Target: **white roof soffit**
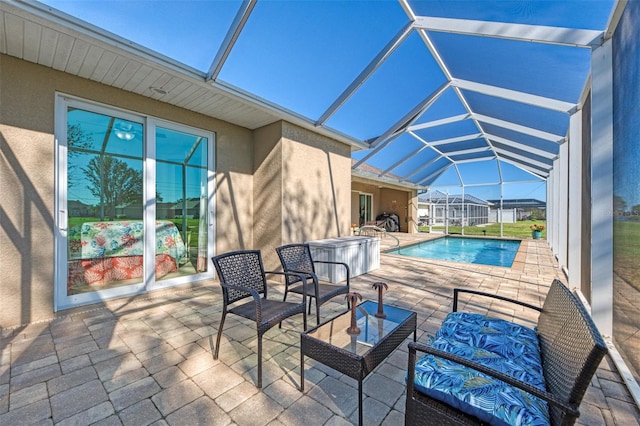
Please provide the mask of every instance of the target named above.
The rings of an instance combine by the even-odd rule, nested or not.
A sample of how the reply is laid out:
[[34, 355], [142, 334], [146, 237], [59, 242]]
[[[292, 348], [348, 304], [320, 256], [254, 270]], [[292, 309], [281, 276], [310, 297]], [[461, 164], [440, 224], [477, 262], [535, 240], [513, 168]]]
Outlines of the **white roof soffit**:
[[417, 16], [414, 22], [414, 27], [429, 31], [463, 34], [485, 37], [491, 37], [522, 41], [542, 43], [588, 48], [602, 44], [603, 32], [595, 30], [585, 30], [521, 24], [481, 21], [433, 17]]

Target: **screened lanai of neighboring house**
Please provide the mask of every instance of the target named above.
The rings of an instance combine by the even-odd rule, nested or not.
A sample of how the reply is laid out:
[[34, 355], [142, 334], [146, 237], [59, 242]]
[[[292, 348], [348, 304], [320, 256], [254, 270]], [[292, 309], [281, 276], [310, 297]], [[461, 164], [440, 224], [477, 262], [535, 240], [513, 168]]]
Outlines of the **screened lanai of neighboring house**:
[[[0, 52], [171, 104], [253, 130], [282, 119], [352, 146], [352, 176], [420, 191], [450, 188], [485, 199], [540, 198], [532, 191], [541, 191], [547, 203], [548, 242], [573, 287], [582, 290], [591, 305], [592, 313], [602, 332], [612, 338], [632, 370], [626, 377], [640, 379], [639, 332], [637, 299], [625, 295], [640, 293], [633, 252], [638, 205], [637, 145], [632, 145], [640, 130], [637, 95], [638, 41], [640, 5], [622, 0], [562, 1], [306, 1], [153, 2], [93, 2], [90, 8], [77, 1], [51, 0], [43, 1], [3, 0], [0, 24]], [[122, 56], [111, 53], [104, 46], [114, 46]]]

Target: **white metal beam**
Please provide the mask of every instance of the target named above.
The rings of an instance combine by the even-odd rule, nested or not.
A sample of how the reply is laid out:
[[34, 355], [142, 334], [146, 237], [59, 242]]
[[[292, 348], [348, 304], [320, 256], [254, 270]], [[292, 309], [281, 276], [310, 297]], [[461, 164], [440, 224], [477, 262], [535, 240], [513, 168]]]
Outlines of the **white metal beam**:
[[460, 150], [456, 151], [447, 151], [443, 153], [449, 157], [452, 156], [461, 155], [465, 154], [482, 152], [491, 150], [491, 147], [487, 146], [483, 147], [481, 147], [469, 149]]
[[411, 131], [415, 131], [427, 128], [431, 128], [456, 122], [462, 121], [471, 117], [471, 115], [467, 113], [459, 115], [449, 117], [442, 119], [428, 122], [409, 126], [407, 130]]
[[562, 143], [565, 141], [565, 137], [540, 130], [521, 125], [511, 122], [480, 114], [473, 113], [471, 117], [481, 122], [493, 125], [518, 132], [536, 137], [545, 140], [557, 143]]
[[613, 112], [614, 108], [613, 93], [613, 42], [609, 39], [605, 44], [592, 52], [592, 122], [591, 131], [591, 199], [592, 203], [591, 224], [591, 292], [592, 316], [602, 334], [612, 337], [613, 329], [613, 226], [614, 222], [612, 212], [614, 187], [613, 178], [614, 173], [613, 150]]
[[410, 159], [422, 151], [429, 148], [428, 146], [424, 145], [412, 151], [402, 158], [393, 164], [381, 173], [380, 176], [386, 175], [389, 172]]
[[569, 286], [581, 289], [583, 288], [582, 277], [582, 243], [583, 239], [587, 240], [582, 231], [583, 210], [582, 208], [583, 184], [582, 180], [583, 166], [582, 148], [583, 144], [582, 125], [583, 116], [581, 110], [571, 116], [570, 121], [569, 139], [568, 146], [569, 155], [568, 174], [568, 186], [570, 189], [568, 195], [568, 216], [567, 227], [568, 243], [567, 260], [568, 280]]
[[456, 137], [445, 139], [443, 139], [431, 142], [426, 142], [431, 146], [435, 146], [448, 144], [462, 142], [481, 138], [484, 136], [480, 133], [475, 133], [477, 134], [473, 134]]
[[509, 100], [534, 106], [569, 114], [573, 113], [577, 108], [575, 104], [545, 97], [484, 84], [460, 79], [452, 79], [451, 85], [458, 88]]
[[396, 133], [400, 130], [409, 126], [443, 94], [450, 85], [449, 81], [446, 81], [423, 100], [391, 127], [387, 131], [377, 138], [370, 145], [375, 148], [386, 140], [392, 135]]
[[428, 162], [419, 167], [412, 172], [405, 176], [405, 180], [408, 180], [415, 175], [426, 169], [437, 162], [438, 160], [443, 159], [443, 157], [439, 155]]
[[[533, 167], [527, 165], [518, 161], [503, 157], [498, 157], [498, 160], [507, 163], [511, 164], [518, 168], [522, 169], [524, 171], [536, 176], [541, 177], [545, 179], [551, 174], [547, 171], [543, 171]], [[503, 182], [504, 185], [508, 182]]]
[[449, 163], [436, 171], [432, 173], [428, 176], [421, 180], [418, 184], [422, 185], [426, 182], [432, 182], [434, 181], [441, 175], [450, 167], [451, 167], [453, 163]]
[[553, 160], [557, 158], [557, 154], [535, 148], [531, 147], [527, 145], [494, 135], [490, 134], [486, 134], [486, 137], [496, 142], [508, 145], [517, 149], [525, 151], [529, 153]]
[[402, 43], [409, 35], [413, 30], [411, 23], [408, 23], [405, 27], [401, 29], [352, 82], [320, 117], [316, 122], [317, 127], [323, 125], [357, 90], [382, 64]]
[[521, 161], [525, 164], [548, 171], [554, 166], [547, 164], [537, 161], [525, 156], [511, 152], [507, 150], [498, 147], [494, 147], [493, 150], [499, 154], [504, 154], [512, 159]]
[[352, 170], [357, 168], [368, 160], [375, 155], [387, 145], [397, 138], [401, 133], [397, 133], [384, 141], [384, 142], [379, 144], [375, 149], [371, 149], [371, 151], [361, 159], [352, 165]]
[[492, 37], [512, 40], [588, 48], [601, 44], [603, 36], [603, 31], [554, 27], [509, 23], [470, 20], [421, 16], [417, 16], [413, 26], [423, 30], [486, 37]]
[[216, 80], [222, 68], [250, 15], [258, 0], [244, 0], [241, 4], [231, 25], [208, 71], [206, 81]]
[[[482, 157], [470, 159], [462, 160], [456, 160], [456, 163], [459, 164], [468, 163], [472, 163], [480, 161], [484, 161], [493, 160], [497, 158], [495, 154], [491, 149], [486, 150], [492, 152], [492, 155], [487, 157]], [[470, 184], [465, 184], [465, 186], [470, 186]]]

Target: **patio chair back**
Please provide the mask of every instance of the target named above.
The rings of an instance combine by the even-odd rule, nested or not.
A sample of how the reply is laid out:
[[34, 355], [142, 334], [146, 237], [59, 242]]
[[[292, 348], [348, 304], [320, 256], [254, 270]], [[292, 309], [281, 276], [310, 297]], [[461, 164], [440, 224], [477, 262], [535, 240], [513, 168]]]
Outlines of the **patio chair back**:
[[[570, 404], [578, 407], [603, 357], [607, 352], [607, 347], [595, 324], [583, 305], [568, 288], [556, 279], [552, 283], [538, 320], [537, 330], [546, 385], [548, 391]], [[551, 404], [550, 413], [552, 424], [572, 423], [572, 419], [565, 419], [565, 413]]]
[[[226, 253], [215, 257], [214, 264], [221, 283], [231, 285], [235, 287], [242, 287], [255, 290], [259, 294], [263, 294], [266, 299], [267, 293], [266, 279], [262, 259], [259, 250], [247, 250]], [[222, 285], [224, 304], [227, 305], [251, 296], [249, 292], [244, 291], [234, 288], [230, 288], [226, 285]]]
[[[302, 282], [304, 279], [308, 287], [306, 290], [309, 298], [309, 306], [308, 311], [311, 312], [312, 303], [315, 299], [316, 313], [316, 318], [318, 325], [320, 322], [320, 306], [335, 297], [349, 292], [350, 280], [350, 271], [349, 267], [346, 263], [333, 261], [321, 260], [313, 260], [310, 247], [308, 244], [299, 243], [285, 245], [275, 248], [279, 257], [284, 271], [290, 273], [286, 278], [286, 283], [284, 297], [285, 301], [289, 292], [301, 294], [303, 286]], [[314, 264], [322, 264], [332, 268], [344, 268], [344, 272], [346, 277], [346, 283], [341, 285], [335, 285], [324, 283], [320, 283], [315, 268]], [[347, 308], [349, 304], [347, 300]]]
[[[312, 275], [315, 274], [315, 270], [309, 245], [305, 244], [291, 244], [275, 248], [285, 271], [296, 271]], [[287, 284], [290, 285], [300, 281], [300, 277], [296, 275], [289, 275], [287, 278]]]

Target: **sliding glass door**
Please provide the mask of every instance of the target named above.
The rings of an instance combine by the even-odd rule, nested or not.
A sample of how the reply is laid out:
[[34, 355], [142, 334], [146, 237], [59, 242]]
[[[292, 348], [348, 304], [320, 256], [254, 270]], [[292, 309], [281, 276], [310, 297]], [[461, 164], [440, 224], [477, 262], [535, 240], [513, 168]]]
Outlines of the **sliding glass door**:
[[60, 309], [94, 302], [107, 298], [138, 293], [212, 277], [212, 272], [207, 260], [211, 257], [213, 244], [213, 134], [163, 121], [59, 96], [57, 102], [56, 138], [57, 142], [57, 193], [56, 308]]
[[[209, 146], [207, 138], [192, 134], [157, 126], [156, 131], [156, 249], [155, 253], [157, 261], [161, 262], [162, 258], [173, 257], [177, 262], [179, 275], [191, 275], [208, 271], [207, 259], [211, 256], [208, 250], [208, 203], [209, 195], [207, 182], [208, 174], [208, 156]], [[156, 279], [169, 279], [173, 274], [163, 275], [164, 270], [156, 270]], [[171, 232], [175, 226], [179, 238]]]

